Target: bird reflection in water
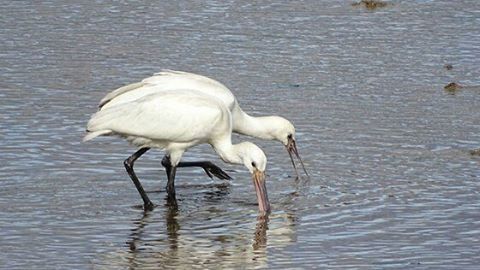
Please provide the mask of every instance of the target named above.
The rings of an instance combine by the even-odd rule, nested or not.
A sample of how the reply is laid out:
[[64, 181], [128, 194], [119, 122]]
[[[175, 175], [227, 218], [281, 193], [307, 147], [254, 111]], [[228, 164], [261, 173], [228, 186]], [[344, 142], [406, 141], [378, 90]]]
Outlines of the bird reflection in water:
[[178, 249], [178, 240], [179, 236], [178, 231], [180, 230], [180, 226], [177, 219], [178, 213], [178, 207], [174, 206], [175, 207], [167, 207], [165, 210], [165, 216], [167, 229], [168, 241], [170, 249], [171, 250], [173, 251]]
[[141, 218], [133, 223], [137, 226], [131, 230], [130, 240], [126, 242], [129, 248], [129, 253], [132, 255], [128, 258], [130, 269], [135, 269], [135, 266], [141, 265], [139, 258], [145, 259], [145, 256], [149, 257], [145, 261], [153, 263], [161, 263], [160, 257], [156, 258], [149, 255], [156, 255], [144, 247], [157, 244], [162, 244], [159, 246], [165, 246], [166, 243], [168, 247], [168, 256], [164, 259], [176, 257], [176, 252], [179, 247], [179, 236], [178, 232], [180, 229], [180, 225], [177, 219], [179, 213], [178, 208], [176, 203], [172, 202], [170, 198], [166, 198], [164, 210], [165, 211], [164, 218], [165, 216], [166, 233], [167, 237], [164, 242], [163, 237], [159, 239], [151, 239], [147, 229], [147, 225], [156, 223], [153, 217], [155, 212], [149, 211], [143, 211]]
[[254, 250], [256, 251], [260, 249], [265, 249], [267, 245], [267, 232], [268, 228], [269, 216], [268, 214], [264, 215], [259, 215], [257, 218], [256, 230], [255, 231], [253, 245], [252, 245]]
[[[121, 261], [127, 264], [130, 269], [146, 267], [175, 268], [192, 265], [215, 266], [215, 268], [260, 267], [268, 266], [267, 247], [282, 248], [295, 241], [295, 216], [290, 213], [259, 215], [255, 221], [250, 219], [251, 215], [241, 211], [221, 210], [217, 208], [207, 208], [191, 210], [169, 206], [166, 206], [142, 213], [138, 220], [134, 221], [135, 226], [132, 230], [127, 245], [128, 250]], [[229, 192], [228, 186], [220, 189], [202, 193], [201, 201], [203, 205], [211, 203], [217, 205], [223, 201]]]

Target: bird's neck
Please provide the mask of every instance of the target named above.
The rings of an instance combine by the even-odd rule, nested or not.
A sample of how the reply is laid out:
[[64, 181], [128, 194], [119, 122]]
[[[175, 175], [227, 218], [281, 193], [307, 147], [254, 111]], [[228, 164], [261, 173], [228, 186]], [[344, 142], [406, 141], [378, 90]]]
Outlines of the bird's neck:
[[269, 121], [271, 117], [270, 116], [262, 117], [255, 117], [251, 116], [239, 109], [240, 110], [233, 111], [233, 131], [245, 135], [255, 137], [263, 139], [270, 140], [275, 139], [271, 131], [275, 128], [272, 121]]
[[240, 150], [240, 144], [232, 144], [230, 135], [227, 137], [223, 138], [215, 141], [211, 143], [215, 151], [220, 156], [222, 160], [228, 163], [237, 164], [243, 164], [241, 148]]

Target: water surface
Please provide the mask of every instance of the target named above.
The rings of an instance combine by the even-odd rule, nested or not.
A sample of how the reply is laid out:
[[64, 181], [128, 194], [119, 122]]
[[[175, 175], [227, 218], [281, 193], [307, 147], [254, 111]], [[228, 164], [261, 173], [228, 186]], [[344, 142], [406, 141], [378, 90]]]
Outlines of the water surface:
[[[372, 11], [352, 6], [349, 1], [306, 1], [280, 3], [270, 1], [252, 4], [233, 1], [177, 1], [169, 3], [81, 1], [72, 4], [62, 1], [35, 3], [16, 1], [4, 3], [0, 12], [0, 140], [2, 170], [0, 176], [0, 266], [5, 269], [47, 269], [270, 268], [306, 269], [315, 267], [333, 269], [476, 269], [479, 263], [480, 215], [480, 157], [470, 155], [469, 151], [480, 147], [480, 92], [474, 86], [452, 93], [442, 90], [452, 80], [468, 87], [479, 85], [480, 33], [480, 4], [476, 1], [391, 1], [392, 5]], [[150, 151], [136, 163], [136, 170], [153, 201], [159, 205], [153, 212], [145, 214], [140, 207], [141, 199], [124, 170], [122, 161], [136, 150], [118, 138], [102, 138], [87, 144], [81, 143], [85, 125], [100, 99], [110, 90], [146, 77], [163, 68], [185, 70], [210, 76], [230, 86], [245, 110], [255, 115], [279, 114], [290, 119], [296, 125], [299, 150], [310, 172], [311, 178], [295, 179], [284, 147], [277, 143], [248, 138], [262, 147], [268, 155], [268, 186], [273, 212], [267, 219], [258, 217], [253, 185], [245, 167], [223, 164], [208, 146], [202, 146], [185, 153], [185, 160], [209, 159], [225, 168], [235, 179], [230, 182], [208, 179], [201, 170], [190, 169], [180, 170], [177, 177], [178, 212], [164, 206], [165, 173], [160, 165], [162, 152]], [[235, 142], [248, 139], [236, 135]]]

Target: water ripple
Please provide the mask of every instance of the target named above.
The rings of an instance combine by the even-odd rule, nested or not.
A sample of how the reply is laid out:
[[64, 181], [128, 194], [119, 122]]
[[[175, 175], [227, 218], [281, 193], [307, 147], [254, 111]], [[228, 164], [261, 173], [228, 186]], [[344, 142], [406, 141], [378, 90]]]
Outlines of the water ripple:
[[[55, 268], [66, 269], [178, 268], [383, 269], [476, 269], [480, 259], [477, 249], [479, 236], [480, 159], [468, 153], [480, 145], [479, 77], [480, 35], [476, 5], [471, 1], [400, 1], [387, 8], [372, 11], [353, 7], [346, 1], [319, 1], [247, 3], [229, 1], [138, 3], [78, 2], [74, 4], [48, 1], [41, 4], [13, 1], [2, 5], [0, 59], [0, 142], [2, 170], [0, 177], [0, 260], [7, 269]], [[268, 218], [257, 216], [256, 201], [250, 175], [241, 167], [223, 164], [209, 146], [201, 146], [185, 154], [186, 159], [207, 159], [223, 166], [235, 179], [229, 182], [211, 180], [200, 170], [179, 170], [177, 178], [179, 209], [171, 209], [164, 205], [165, 174], [159, 163], [163, 153], [151, 151], [136, 163], [136, 171], [157, 207], [147, 215], [141, 210], [140, 199], [121, 164], [134, 150], [122, 141], [106, 138], [87, 144], [81, 143], [85, 125], [100, 98], [108, 91], [148, 76], [162, 68], [179, 69], [201, 73], [219, 79], [234, 91], [243, 108], [255, 115], [278, 114], [292, 120], [297, 130], [298, 148], [312, 177], [296, 179], [287, 154], [280, 143], [249, 139], [264, 148], [269, 160], [267, 183], [273, 211]], [[467, 86], [456, 93], [446, 93], [442, 87], [453, 80]], [[444, 69], [445, 64], [452, 64], [453, 70]], [[235, 135], [234, 141], [245, 140]]]

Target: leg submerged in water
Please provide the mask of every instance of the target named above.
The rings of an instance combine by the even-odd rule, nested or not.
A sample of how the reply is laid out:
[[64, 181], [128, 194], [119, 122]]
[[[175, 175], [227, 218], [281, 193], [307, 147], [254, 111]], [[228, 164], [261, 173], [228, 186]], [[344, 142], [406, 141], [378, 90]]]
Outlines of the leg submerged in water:
[[172, 206], [176, 207], [177, 205], [175, 187], [174, 182], [176, 174], [176, 167], [172, 166], [170, 159], [168, 155], [166, 155], [162, 160], [162, 165], [165, 167], [168, 180], [167, 183], [166, 187], [167, 195], [167, 205]]

